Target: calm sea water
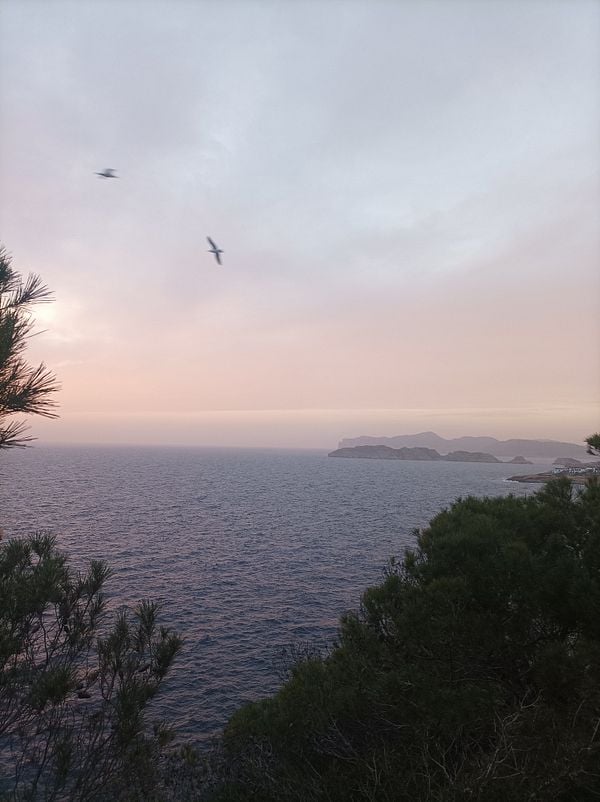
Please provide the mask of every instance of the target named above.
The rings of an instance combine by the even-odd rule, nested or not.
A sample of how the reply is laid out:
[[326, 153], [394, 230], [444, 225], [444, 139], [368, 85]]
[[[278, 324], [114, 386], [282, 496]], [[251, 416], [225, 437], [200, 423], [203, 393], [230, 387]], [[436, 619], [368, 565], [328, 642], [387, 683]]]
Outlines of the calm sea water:
[[321, 452], [114, 447], [39, 447], [0, 455], [0, 525], [9, 537], [50, 529], [78, 567], [94, 557], [107, 560], [114, 570], [108, 588], [113, 603], [136, 604], [142, 597], [163, 601], [163, 621], [185, 635], [185, 647], [154, 706], [157, 717], [167, 717], [183, 736], [201, 739], [218, 733], [237, 706], [275, 691], [281, 681], [275, 666], [280, 648], [306, 642], [322, 646], [334, 640], [339, 614], [357, 608], [364, 588], [380, 581], [388, 558], [415, 542], [412, 532], [460, 495], [528, 494], [537, 486], [505, 482], [506, 476], [537, 471], [541, 466], [334, 459]]

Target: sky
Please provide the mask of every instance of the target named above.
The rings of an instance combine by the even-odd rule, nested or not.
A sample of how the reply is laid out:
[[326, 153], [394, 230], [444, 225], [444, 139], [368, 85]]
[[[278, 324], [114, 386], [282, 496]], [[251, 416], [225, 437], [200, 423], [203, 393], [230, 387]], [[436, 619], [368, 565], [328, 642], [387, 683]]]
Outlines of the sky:
[[[446, 436], [542, 437], [580, 442], [600, 426], [600, 4], [594, 0], [294, 0], [147, 1], [143, 0], [0, 0], [0, 237], [21, 273], [38, 272], [53, 291], [56, 302], [34, 309], [40, 335], [31, 340], [28, 356], [53, 368], [61, 383], [58, 421], [30, 420], [38, 441], [334, 448], [341, 437], [405, 434], [429, 429]], [[224, 250], [222, 268], [208, 251], [207, 234]], [[119, 180], [103, 180], [93, 173], [115, 167]]]

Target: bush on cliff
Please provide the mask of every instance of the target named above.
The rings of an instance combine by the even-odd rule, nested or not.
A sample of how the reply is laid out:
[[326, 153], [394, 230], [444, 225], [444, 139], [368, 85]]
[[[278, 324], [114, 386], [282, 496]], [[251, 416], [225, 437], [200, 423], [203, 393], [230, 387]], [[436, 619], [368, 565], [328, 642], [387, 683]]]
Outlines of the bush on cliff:
[[223, 789], [220, 800], [379, 800], [387, 802], [449, 800], [590, 800], [600, 798], [600, 486], [596, 483], [575, 494], [568, 480], [555, 480], [534, 496], [460, 500], [434, 519], [399, 565], [392, 565], [383, 583], [366, 591], [360, 612], [342, 619], [339, 643], [329, 656], [298, 663], [291, 678], [275, 697], [245, 707], [231, 719], [224, 738], [235, 780]]
[[15, 800], [127, 800], [131, 802], [160, 799], [159, 759], [169, 734], [163, 726], [148, 729], [144, 714], [148, 703], [158, 690], [181, 644], [180, 639], [158, 624], [156, 604], [143, 601], [137, 610], [118, 612], [111, 627], [104, 622], [105, 600], [103, 589], [109, 572], [103, 563], [93, 562], [84, 574], [74, 572], [50, 535], [38, 535], [22, 540], [12, 540], [0, 543], [0, 799]]

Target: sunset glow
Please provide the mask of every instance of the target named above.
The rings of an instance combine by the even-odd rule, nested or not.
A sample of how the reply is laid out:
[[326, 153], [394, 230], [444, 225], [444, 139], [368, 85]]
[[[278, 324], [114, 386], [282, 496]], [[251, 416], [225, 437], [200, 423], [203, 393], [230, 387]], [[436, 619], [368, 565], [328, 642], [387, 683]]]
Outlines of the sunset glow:
[[[331, 448], [344, 436], [397, 434], [430, 429], [446, 436], [544, 437], [580, 441], [597, 428], [600, 414], [600, 58], [600, 6], [593, 2], [377, 2], [75, 3], [7, 0], [0, 15], [0, 233], [18, 271], [39, 273], [56, 294], [55, 304], [35, 310], [42, 334], [31, 342], [29, 355], [54, 369], [62, 384], [59, 421], [34, 421], [34, 433], [44, 442], [182, 443], [202, 445]], [[207, 250], [207, 234], [224, 250], [222, 267]], [[102, 180], [93, 174], [107, 165], [118, 169], [119, 181]]]

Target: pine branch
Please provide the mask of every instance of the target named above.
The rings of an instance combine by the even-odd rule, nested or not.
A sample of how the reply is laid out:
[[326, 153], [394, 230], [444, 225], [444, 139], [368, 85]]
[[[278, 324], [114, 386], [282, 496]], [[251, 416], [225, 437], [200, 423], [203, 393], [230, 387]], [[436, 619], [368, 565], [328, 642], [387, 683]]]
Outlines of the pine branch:
[[[0, 423], [16, 413], [33, 414], [56, 419], [54, 395], [60, 387], [54, 375], [43, 363], [36, 367], [31, 366], [22, 356], [31, 335], [34, 323], [30, 310], [31, 304], [52, 301], [52, 294], [37, 274], [30, 274], [24, 281], [18, 273], [12, 269], [10, 254], [0, 245]], [[10, 422], [0, 426], [0, 449], [26, 445], [34, 438], [23, 435], [27, 428], [26, 424], [19, 422]]]
[[54, 374], [45, 367], [43, 363], [35, 369], [27, 368], [27, 374], [23, 376], [18, 374], [9, 377], [9, 381], [4, 389], [0, 383], [0, 415], [11, 414], [18, 412], [26, 414], [35, 414], [50, 418], [58, 417], [53, 410], [56, 406], [56, 402], [49, 396], [59, 390], [60, 386], [56, 380]]
[[3, 310], [22, 308], [34, 303], [47, 302], [53, 300], [52, 294], [48, 287], [42, 283], [41, 277], [35, 274], [30, 274], [27, 278], [24, 284], [20, 281], [12, 290], [2, 305]]
[[0, 427], [0, 449], [5, 449], [17, 447], [25, 447], [36, 438], [32, 436], [22, 436], [24, 432], [28, 430], [29, 426], [23, 422], [14, 421], [3, 427]]

